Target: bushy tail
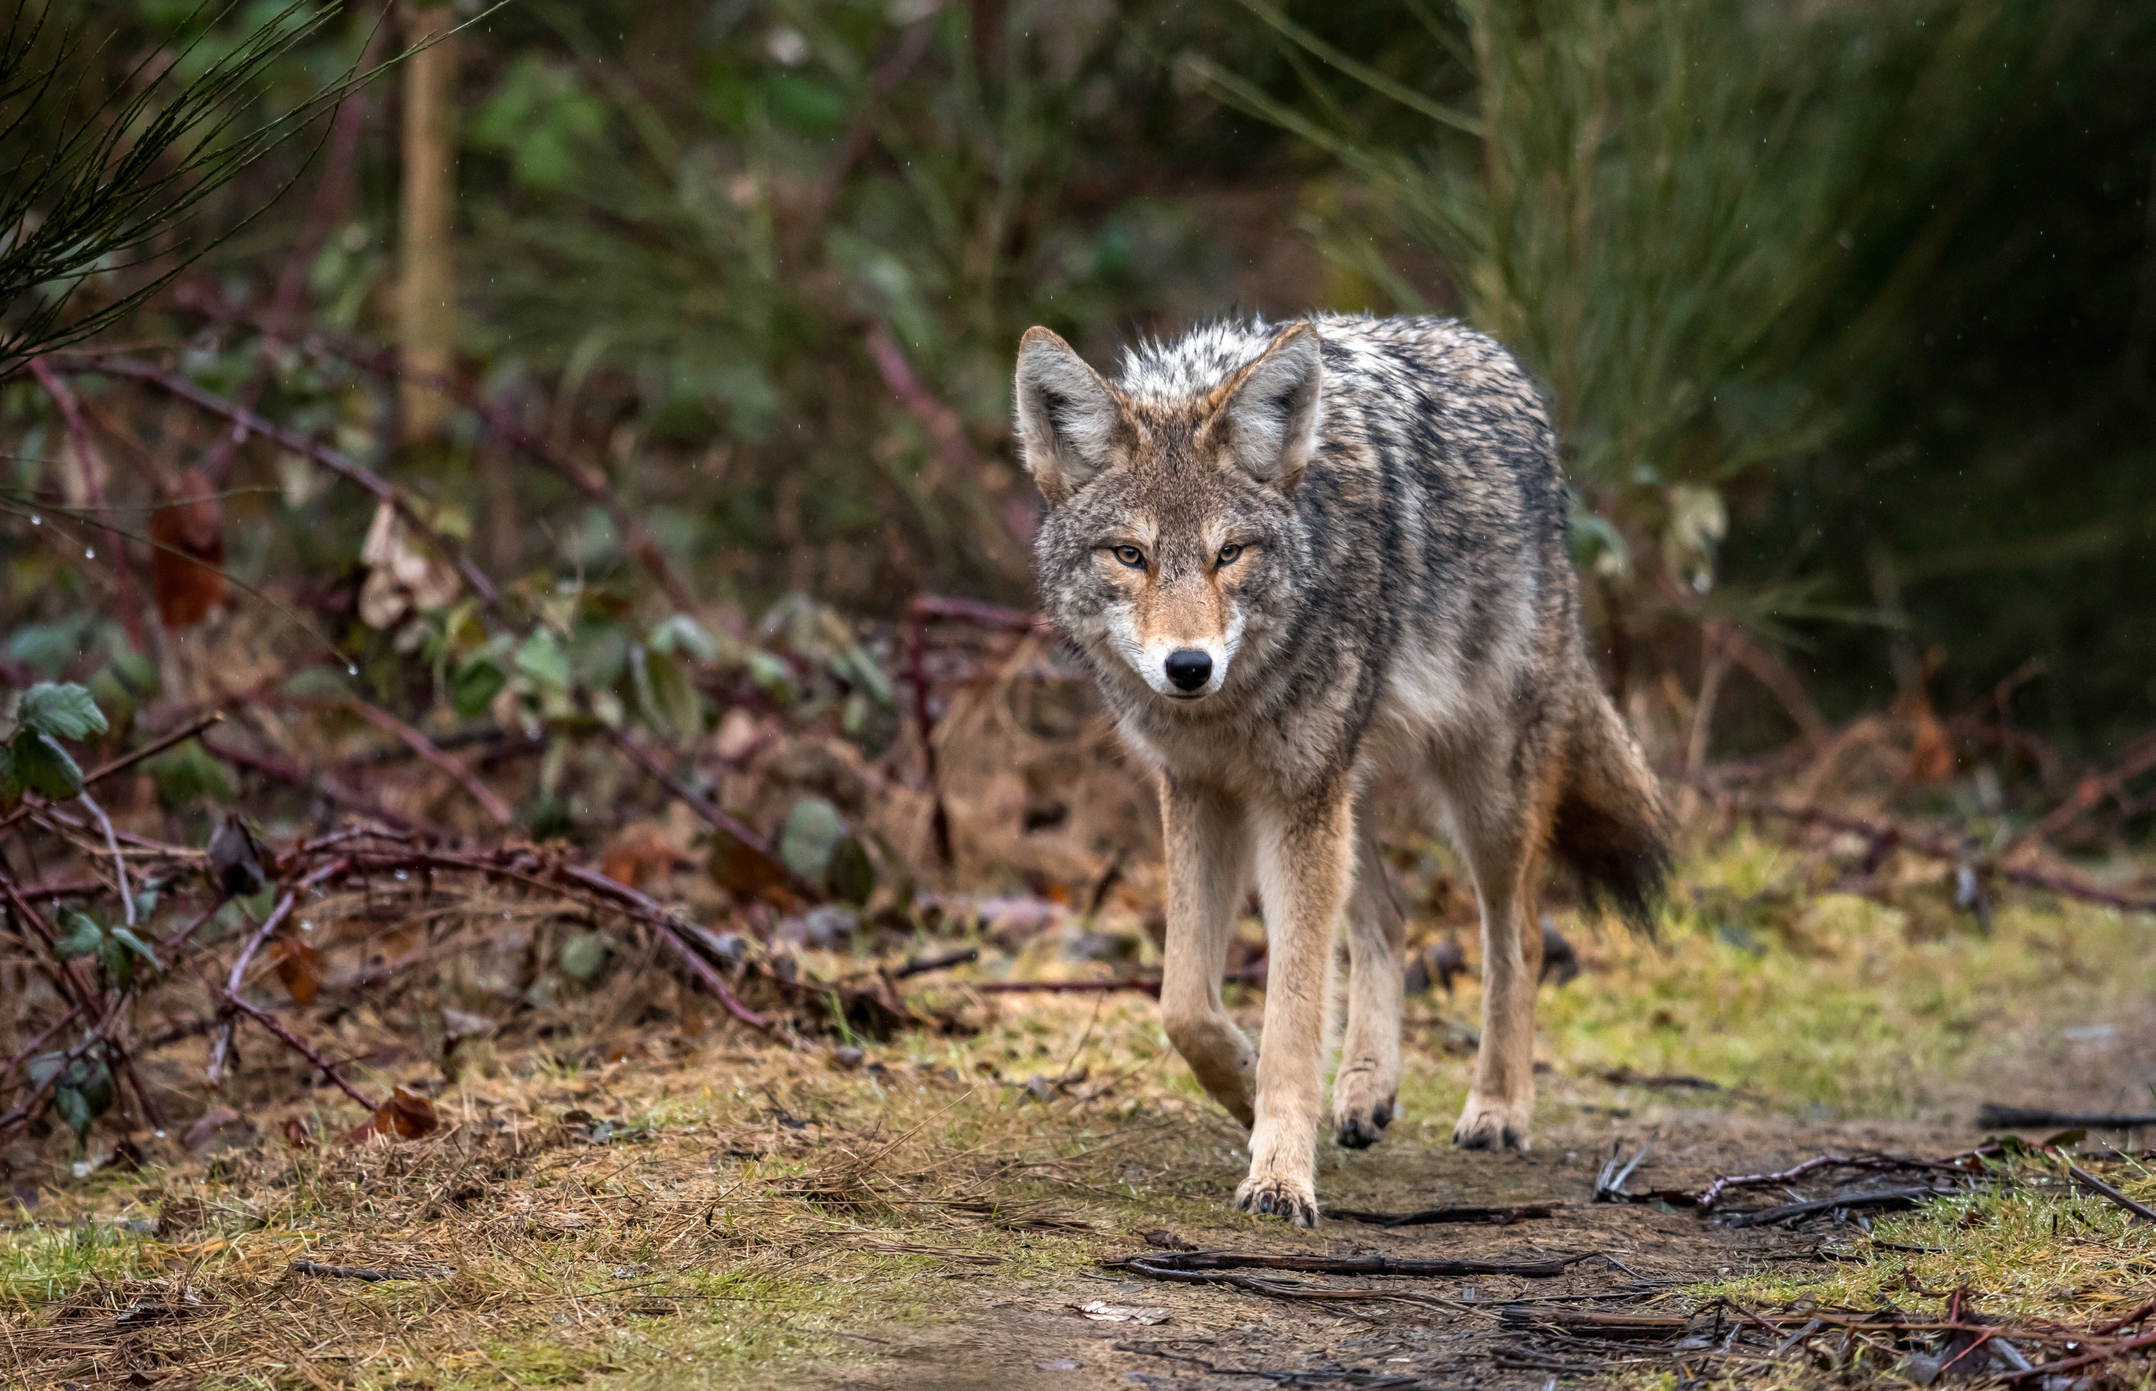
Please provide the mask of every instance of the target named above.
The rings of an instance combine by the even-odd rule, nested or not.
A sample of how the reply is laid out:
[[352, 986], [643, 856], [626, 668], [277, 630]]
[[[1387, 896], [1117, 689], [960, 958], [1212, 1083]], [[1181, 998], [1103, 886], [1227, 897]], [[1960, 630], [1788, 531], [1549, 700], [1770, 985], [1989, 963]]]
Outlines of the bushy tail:
[[1608, 903], [1636, 930], [1651, 933], [1670, 864], [1668, 819], [1659, 782], [1612, 702], [1597, 686], [1591, 686], [1573, 726], [1565, 782], [1556, 804], [1551, 831], [1552, 850], [1576, 873], [1588, 904]]

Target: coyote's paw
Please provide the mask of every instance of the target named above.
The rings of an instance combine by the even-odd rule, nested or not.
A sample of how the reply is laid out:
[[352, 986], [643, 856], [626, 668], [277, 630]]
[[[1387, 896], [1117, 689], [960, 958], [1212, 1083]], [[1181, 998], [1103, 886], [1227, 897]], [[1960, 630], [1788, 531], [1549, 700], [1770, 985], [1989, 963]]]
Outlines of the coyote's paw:
[[1238, 1211], [1282, 1217], [1301, 1227], [1313, 1227], [1319, 1217], [1313, 1184], [1309, 1180], [1290, 1178], [1282, 1175], [1252, 1173], [1237, 1189], [1234, 1205]]
[[1335, 1141], [1340, 1147], [1364, 1149], [1377, 1143], [1396, 1114], [1396, 1087], [1381, 1082], [1374, 1070], [1342, 1071], [1335, 1081], [1334, 1090]]
[[1471, 1093], [1455, 1126], [1453, 1141], [1456, 1146], [1474, 1149], [1513, 1149], [1524, 1152], [1530, 1148], [1530, 1126], [1531, 1098], [1512, 1102]]

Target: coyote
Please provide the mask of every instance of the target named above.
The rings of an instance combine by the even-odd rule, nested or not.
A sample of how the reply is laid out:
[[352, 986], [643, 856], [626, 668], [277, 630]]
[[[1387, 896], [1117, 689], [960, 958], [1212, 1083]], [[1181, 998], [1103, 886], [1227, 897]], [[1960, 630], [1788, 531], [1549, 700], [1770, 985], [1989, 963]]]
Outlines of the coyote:
[[[1527, 1148], [1533, 1099], [1532, 1020], [1541, 944], [1534, 895], [1545, 848], [1636, 923], [1645, 921], [1666, 869], [1660, 788], [1588, 661], [1566, 542], [1567, 498], [1548, 412], [1526, 373], [1498, 343], [1449, 319], [1323, 315], [1282, 325], [1224, 320], [1133, 349], [1109, 382], [1045, 327], [1023, 336], [1016, 369], [1016, 423], [1024, 461], [1047, 503], [1036, 544], [1046, 610], [1084, 655], [1128, 744], [1158, 770], [1168, 876], [1163, 1028], [1208, 1093], [1251, 1130], [1251, 1165], [1234, 1205], [1311, 1226], [1318, 1216], [1314, 1158], [1338, 919], [1347, 916], [1351, 988], [1331, 1111], [1339, 1145], [1370, 1146], [1395, 1116], [1405, 933], [1369, 823], [1372, 792], [1384, 780], [1405, 777], [1471, 868], [1482, 913], [1483, 1031], [1471, 1089], [1452, 1136], [1458, 1146]], [[1223, 1009], [1220, 987], [1228, 939], [1254, 881], [1271, 942], [1261, 1053]]]

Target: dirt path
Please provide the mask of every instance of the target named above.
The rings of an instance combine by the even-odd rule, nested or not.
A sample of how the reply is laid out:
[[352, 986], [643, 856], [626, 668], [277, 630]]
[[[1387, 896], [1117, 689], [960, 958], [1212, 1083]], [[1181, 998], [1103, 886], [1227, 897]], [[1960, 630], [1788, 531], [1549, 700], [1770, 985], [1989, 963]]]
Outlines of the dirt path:
[[[1638, 1124], [1589, 1121], [1554, 1127], [1532, 1156], [1463, 1152], [1424, 1140], [1332, 1157], [1326, 1184], [1335, 1207], [1399, 1212], [1439, 1205], [1553, 1204], [1553, 1217], [1499, 1227], [1450, 1225], [1387, 1229], [1328, 1219], [1314, 1233], [1238, 1220], [1180, 1224], [1172, 1235], [1199, 1248], [1509, 1261], [1603, 1253], [1552, 1279], [1481, 1276], [1447, 1280], [1380, 1279], [1332, 1282], [1438, 1297], [1453, 1308], [1297, 1302], [1212, 1286], [1173, 1285], [1087, 1269], [1028, 1288], [997, 1288], [994, 1281], [954, 1280], [948, 1323], [874, 1356], [882, 1365], [813, 1382], [863, 1391], [929, 1388], [1254, 1387], [1264, 1385], [1532, 1386], [1622, 1367], [1606, 1346], [1572, 1353], [1498, 1324], [1508, 1302], [1632, 1310], [1679, 1287], [1771, 1267], [1787, 1277], [1825, 1268], [1819, 1250], [1837, 1239], [1833, 1230], [1728, 1229], [1664, 1206], [1593, 1203], [1594, 1178], [1614, 1142], [1632, 1154], [1647, 1134]], [[1697, 1110], [1663, 1113], [1653, 1127], [1655, 1147], [1631, 1186], [1698, 1188], [1719, 1174], [1781, 1168], [1826, 1150], [1877, 1149], [1933, 1154], [1967, 1146], [1970, 1134], [1917, 1125], [1832, 1125]], [[1075, 1307], [1094, 1301], [1168, 1311], [1156, 1326], [1088, 1321]], [[1670, 1366], [1666, 1352], [1641, 1365]], [[1147, 1249], [1135, 1232], [1129, 1250]]]

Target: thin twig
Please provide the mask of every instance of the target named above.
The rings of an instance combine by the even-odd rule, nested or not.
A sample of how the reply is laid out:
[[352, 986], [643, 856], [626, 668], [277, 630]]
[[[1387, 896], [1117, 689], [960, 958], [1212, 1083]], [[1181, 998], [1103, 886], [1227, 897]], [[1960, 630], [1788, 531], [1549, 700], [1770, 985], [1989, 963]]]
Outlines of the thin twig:
[[239, 1012], [252, 1019], [303, 1056], [351, 1099], [372, 1114], [379, 1109], [379, 1105], [357, 1090], [341, 1076], [336, 1066], [273, 1015], [236, 996], [228, 996], [229, 1003]]
[[393, 715], [367, 702], [354, 699], [346, 702], [345, 706], [376, 727], [398, 738], [423, 760], [451, 776], [497, 823], [505, 826], [514, 823], [513, 811], [489, 786], [467, 767], [447, 755], [420, 731]]
[[[118, 757], [84, 775], [83, 786], [88, 788], [107, 778], [194, 736], [225, 718], [221, 712], [212, 712], [139, 748]], [[23, 805], [0, 819], [0, 830], [4, 830], [17, 821], [29, 816], [44, 803], [34, 803], [27, 796]]]
[[102, 829], [112, 858], [123, 908], [125, 925], [131, 931], [136, 925], [136, 907], [125, 865], [111, 821], [102, 808], [85, 789], [76, 797], [91, 813]]
[[456, 1274], [456, 1267], [439, 1267], [425, 1270], [377, 1269], [302, 1261], [297, 1261], [288, 1266], [289, 1272], [323, 1278], [337, 1278], [371, 1282], [431, 1279], [445, 1278]]
[[[106, 474], [102, 457], [91, 440], [75, 397], [42, 357], [30, 359], [30, 371], [61, 412], [82, 471], [86, 501], [101, 519], [109, 507], [105, 486]], [[115, 533], [108, 546], [113, 559], [116, 596], [128, 641], [138, 652], [148, 649], [139, 596], [124, 538]]]
[[244, 316], [200, 294], [183, 294], [182, 301], [190, 308], [229, 321], [245, 323], [263, 334], [438, 393], [471, 411], [503, 440], [573, 485], [608, 513], [631, 553], [660, 586], [677, 611], [692, 614], [697, 606], [693, 593], [674, 570], [637, 513], [624, 504], [602, 470], [567, 457], [505, 409], [487, 400], [480, 387], [466, 379], [410, 366], [392, 349], [373, 350], [316, 330], [298, 333]]
[[338, 451], [266, 419], [255, 412], [201, 388], [177, 374], [147, 362], [103, 354], [90, 354], [61, 361], [61, 371], [100, 373], [142, 381], [260, 435], [358, 485], [391, 508], [413, 530], [451, 560], [460, 575], [490, 611], [499, 614], [502, 604], [496, 586], [466, 555], [461, 546], [435, 529], [398, 489], [377, 474]]

